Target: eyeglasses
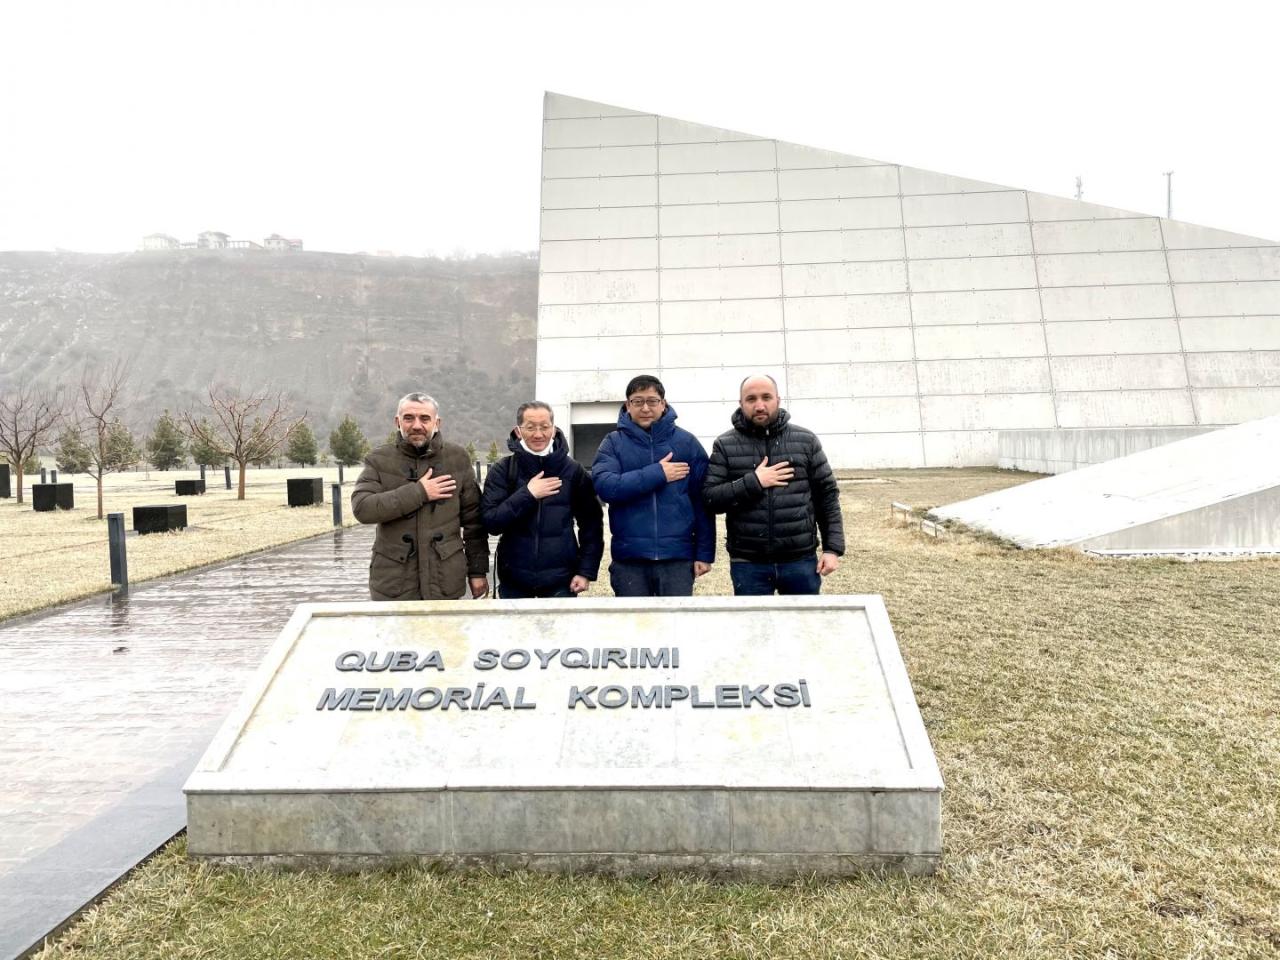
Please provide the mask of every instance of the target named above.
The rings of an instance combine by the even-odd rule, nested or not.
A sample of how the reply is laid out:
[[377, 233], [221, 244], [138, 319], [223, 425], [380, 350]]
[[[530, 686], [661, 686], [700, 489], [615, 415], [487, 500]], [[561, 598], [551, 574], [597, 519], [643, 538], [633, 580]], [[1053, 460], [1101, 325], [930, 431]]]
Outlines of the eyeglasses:
[[661, 406], [665, 401], [661, 398], [649, 398], [636, 397], [628, 399], [627, 403], [633, 409], [637, 409], [648, 408], [655, 409]]

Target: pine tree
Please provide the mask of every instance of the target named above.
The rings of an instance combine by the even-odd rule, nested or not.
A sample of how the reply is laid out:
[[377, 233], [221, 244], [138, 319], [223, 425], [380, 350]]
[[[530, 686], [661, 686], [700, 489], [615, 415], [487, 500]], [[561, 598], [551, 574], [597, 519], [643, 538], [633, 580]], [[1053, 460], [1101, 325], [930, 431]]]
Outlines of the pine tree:
[[39, 473], [42, 467], [42, 459], [38, 451], [33, 451], [26, 459], [23, 464], [23, 473], [28, 476], [32, 476]]
[[487, 464], [492, 465], [498, 461], [499, 457], [498, 447], [496, 441], [492, 441], [486, 456]]
[[319, 457], [316, 439], [312, 431], [304, 421], [297, 426], [291, 434], [285, 456], [290, 461], [300, 465], [315, 466]]
[[348, 415], [329, 436], [329, 449], [335, 460], [345, 466], [351, 466], [361, 462], [370, 449], [370, 445], [352, 417]]
[[474, 464], [478, 459], [478, 452], [474, 441], [470, 441], [466, 446], [466, 450], [468, 455], [468, 459], [469, 463]]
[[84, 442], [81, 432], [78, 428], [73, 427], [64, 430], [60, 435], [56, 455], [56, 462], [59, 470], [69, 474], [86, 473], [92, 464], [91, 452]]
[[142, 453], [132, 433], [118, 417], [111, 421], [106, 435], [105, 456], [102, 465], [106, 472], [123, 470], [138, 463], [142, 458]]
[[[189, 452], [195, 464], [215, 467], [224, 466], [228, 460], [228, 455], [212, 444], [205, 442], [202, 438], [200, 433], [194, 433], [190, 440]], [[209, 425], [207, 420], [202, 420], [201, 425], [208, 431]]]
[[166, 409], [156, 423], [152, 434], [146, 443], [148, 460], [160, 471], [164, 471], [181, 466], [185, 459], [186, 438], [175, 420]]

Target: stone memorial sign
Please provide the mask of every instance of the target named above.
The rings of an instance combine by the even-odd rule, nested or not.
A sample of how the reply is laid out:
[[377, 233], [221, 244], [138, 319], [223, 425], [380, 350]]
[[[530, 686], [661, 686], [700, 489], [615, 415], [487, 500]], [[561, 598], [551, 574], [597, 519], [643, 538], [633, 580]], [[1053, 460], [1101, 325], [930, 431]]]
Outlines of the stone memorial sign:
[[38, 512], [47, 512], [59, 509], [69, 510], [74, 509], [74, 487], [72, 483], [43, 483], [31, 485], [33, 511]]
[[199, 479], [183, 479], [175, 480], [175, 495], [180, 496], [197, 496], [205, 494], [206, 490], [206, 480], [202, 477]]
[[134, 529], [139, 535], [168, 532], [185, 529], [187, 525], [187, 513], [185, 504], [162, 504], [160, 505], [141, 505], [133, 507], [132, 516]]
[[287, 483], [287, 500], [290, 507], [315, 505], [324, 503], [323, 484], [322, 478], [288, 478]]
[[7, 464], [0, 464], [0, 498], [12, 498], [10, 466]]
[[311, 604], [299, 607], [187, 783], [188, 849], [193, 856], [231, 862], [356, 867], [402, 860], [628, 874], [670, 869], [759, 878], [846, 874], [873, 869], [929, 874], [941, 856], [940, 776], [882, 600], [876, 596], [765, 598], [574, 599], [539, 601]]

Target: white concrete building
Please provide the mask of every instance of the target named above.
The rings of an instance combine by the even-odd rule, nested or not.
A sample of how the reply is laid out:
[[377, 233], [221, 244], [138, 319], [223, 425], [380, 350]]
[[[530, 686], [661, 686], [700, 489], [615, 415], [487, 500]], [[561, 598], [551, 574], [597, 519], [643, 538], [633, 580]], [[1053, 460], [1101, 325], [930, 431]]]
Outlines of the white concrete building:
[[624, 383], [637, 372], [661, 376], [682, 423], [708, 443], [727, 427], [741, 377], [760, 369], [775, 374], [796, 421], [819, 432], [836, 466], [867, 467], [995, 464], [998, 431], [1139, 427], [1214, 427], [1280, 412], [1280, 245], [1157, 217], [772, 140], [548, 93], [544, 105], [537, 379], [537, 397], [554, 405], [582, 458], [616, 418]]

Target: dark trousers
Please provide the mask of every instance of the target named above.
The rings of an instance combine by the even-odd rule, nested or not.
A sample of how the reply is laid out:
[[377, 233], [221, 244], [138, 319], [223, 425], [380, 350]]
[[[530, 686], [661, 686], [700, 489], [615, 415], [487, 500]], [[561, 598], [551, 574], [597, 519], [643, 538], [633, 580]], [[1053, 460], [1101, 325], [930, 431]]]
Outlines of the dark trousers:
[[570, 597], [574, 596], [567, 583], [559, 586], [530, 589], [506, 579], [499, 581], [498, 591], [499, 599], [551, 598]]
[[609, 569], [611, 586], [615, 595], [621, 597], [668, 596], [691, 596], [693, 591], [693, 563], [689, 560], [613, 560]]
[[771, 595], [775, 593], [786, 595], [820, 594], [822, 577], [816, 572], [817, 558], [805, 559], [776, 564], [741, 561], [733, 560], [729, 566], [735, 596]]

